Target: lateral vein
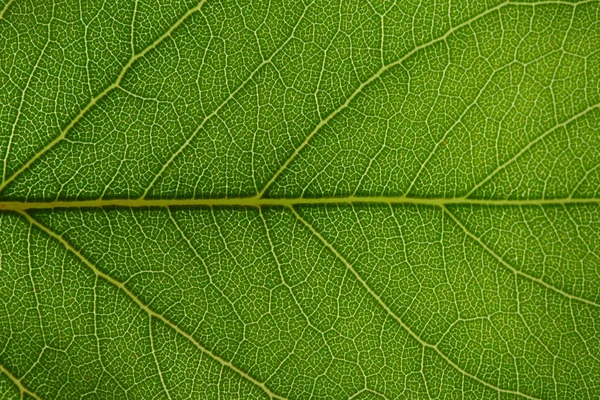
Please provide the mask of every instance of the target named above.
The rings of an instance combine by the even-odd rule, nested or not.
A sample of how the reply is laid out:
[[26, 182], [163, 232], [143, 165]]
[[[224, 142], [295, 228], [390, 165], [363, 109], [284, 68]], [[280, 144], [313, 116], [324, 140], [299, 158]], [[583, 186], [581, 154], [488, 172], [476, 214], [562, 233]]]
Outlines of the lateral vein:
[[376, 73], [359, 85], [345, 101], [317, 124], [315, 127], [306, 137], [272, 176], [258, 193], [258, 197], [262, 197], [276, 180], [313, 138], [329, 121], [346, 108], [347, 108], [354, 98], [363, 91], [363, 89], [375, 81], [387, 71], [396, 66], [401, 64], [418, 52], [437, 43], [445, 41], [448, 37], [465, 26], [469, 26], [478, 20], [509, 5], [518, 6], [531, 6], [547, 4], [567, 4], [574, 7], [579, 5], [597, 1], [598, 0], [584, 0], [579, 2], [571, 3], [558, 0], [543, 1], [539, 3], [529, 3], [517, 1], [506, 0], [463, 22], [453, 27], [442, 35], [420, 45], [415, 47], [398, 59], [381, 67]]
[[494, 251], [480, 238], [473, 233], [444, 205], [441, 205], [443, 211], [449, 215], [456, 224], [463, 230], [466, 235], [481, 246], [485, 251], [491, 255], [506, 268], [517, 275], [523, 277], [567, 298], [596, 307], [600, 308], [600, 304], [594, 302], [590, 300], [566, 292], [548, 283], [541, 279], [526, 273], [514, 267], [506, 261], [498, 254]]
[[375, 81], [387, 71], [396, 66], [401, 64], [408, 59], [421, 50], [447, 39], [453, 33], [460, 29], [473, 23], [479, 19], [500, 9], [510, 4], [510, 2], [505, 1], [489, 9], [450, 29], [442, 35], [415, 47], [398, 59], [390, 63], [383, 66], [369, 78], [358, 86], [346, 100], [329, 114], [326, 118], [322, 119], [285, 161], [267, 182], [259, 192], [257, 197], [262, 197], [279, 176], [308, 144], [321, 128], [327, 125], [327, 123], [343, 110], [347, 108], [354, 98], [363, 91], [363, 89]]
[[9, 0], [5, 5], [0, 13], [0, 19], [3, 19], [5, 14], [9, 8], [15, 0]]
[[139, 53], [133, 55], [124, 66], [114, 82], [105, 88], [98, 94], [92, 98], [86, 106], [61, 130], [60, 134], [47, 144], [30, 159], [24, 164], [14, 173], [0, 184], [0, 192], [2, 192], [6, 186], [25, 171], [35, 162], [65, 138], [68, 133], [88, 112], [92, 108], [104, 97], [114, 89], [118, 87], [126, 73], [136, 61], [144, 56], [150, 51], [156, 47], [167, 38], [171, 36], [172, 32], [176, 29], [188, 18], [193, 14], [201, 9], [201, 8], [207, 0], [201, 0], [197, 5], [189, 10], [166, 31], [158, 38], [147, 47]]
[[467, 194], [466, 197], [470, 196], [500, 172], [506, 168], [518, 159], [537, 143], [559, 129], [567, 127], [570, 124], [594, 110], [600, 108], [600, 103], [596, 103], [565, 120], [553, 126], [528, 143], [527, 145], [523, 147], [516, 153], [502, 164], [498, 165], [495, 169], [473, 186]]
[[23, 398], [23, 395], [26, 394], [32, 397], [37, 400], [41, 400], [41, 398], [36, 394], [30, 390], [22, 383], [20, 379], [19, 379], [10, 372], [4, 365], [0, 364], [0, 372], [4, 373], [9, 379], [19, 390], [21, 394], [21, 398]]
[[303, 224], [342, 262], [355, 277], [363, 287], [386, 312], [414, 339], [418, 342], [425, 348], [429, 348], [433, 350], [450, 365], [459, 372], [483, 385], [492, 389], [500, 393], [504, 393], [521, 396], [528, 399], [536, 399], [536, 398], [521, 392], [501, 388], [493, 385], [470, 373], [459, 366], [441, 351], [436, 344], [429, 343], [424, 340], [405, 323], [381, 298], [368, 284], [345, 257], [314, 228], [310, 223], [303, 219], [293, 207], [288, 207], [299, 221]]
[[263, 383], [257, 380], [230, 362], [222, 358], [205, 347], [191, 335], [186, 332], [174, 323], [161, 314], [153, 310], [143, 302], [121, 282], [113, 278], [109, 275], [99, 270], [96, 266], [59, 234], [55, 232], [34, 218], [29, 213], [20, 210], [18, 213], [27, 219], [31, 224], [62, 244], [68, 250], [84, 263], [97, 276], [103, 279], [124, 293], [130, 298], [152, 318], [155, 318], [161, 321], [193, 344], [204, 354], [215, 360], [222, 365], [230, 369], [245, 379], [261, 389], [272, 399], [285, 399], [274, 393]]

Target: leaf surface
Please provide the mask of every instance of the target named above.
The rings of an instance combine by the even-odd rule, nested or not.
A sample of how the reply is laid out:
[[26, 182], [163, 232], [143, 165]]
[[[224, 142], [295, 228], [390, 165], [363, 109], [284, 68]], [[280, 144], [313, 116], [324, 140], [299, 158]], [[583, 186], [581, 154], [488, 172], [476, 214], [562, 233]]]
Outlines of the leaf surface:
[[600, 5], [599, 1], [426, 1], [262, 1], [258, 2], [138, 0], [134, 2], [8, 0], [0, 4], [0, 294], [0, 398], [292, 398], [464, 398], [591, 399], [600, 397]]

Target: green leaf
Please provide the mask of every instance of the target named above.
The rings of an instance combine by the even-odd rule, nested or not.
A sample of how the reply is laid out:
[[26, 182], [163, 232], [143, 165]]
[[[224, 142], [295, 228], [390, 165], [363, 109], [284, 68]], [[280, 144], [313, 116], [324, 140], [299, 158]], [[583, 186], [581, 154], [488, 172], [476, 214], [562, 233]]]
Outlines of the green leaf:
[[47, 399], [96, 398], [353, 398], [467, 398], [592, 399], [600, 397], [600, 1], [503, 1], [269, 0], [253, 2], [222, 0], [51, 1], [3, 0], [0, 11], [0, 397]]

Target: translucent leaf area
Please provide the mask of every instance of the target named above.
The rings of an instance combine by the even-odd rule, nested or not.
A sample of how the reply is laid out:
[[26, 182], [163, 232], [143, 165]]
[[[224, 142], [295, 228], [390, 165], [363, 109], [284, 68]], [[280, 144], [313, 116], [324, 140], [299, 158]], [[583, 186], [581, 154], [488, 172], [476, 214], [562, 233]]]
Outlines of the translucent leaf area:
[[327, 0], [125, 0], [3, 0], [0, 9], [0, 399], [600, 399], [600, 1]]

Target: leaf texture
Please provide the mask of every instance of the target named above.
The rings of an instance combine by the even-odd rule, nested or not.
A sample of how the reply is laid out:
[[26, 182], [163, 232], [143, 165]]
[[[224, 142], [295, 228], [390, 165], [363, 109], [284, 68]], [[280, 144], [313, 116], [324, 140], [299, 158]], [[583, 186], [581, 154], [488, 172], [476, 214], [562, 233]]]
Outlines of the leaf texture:
[[434, 399], [595, 399], [600, 394], [600, 1], [323, 1], [144, 0], [109, 2], [4, 0], [0, 10], [0, 399], [44, 399], [109, 398]]

